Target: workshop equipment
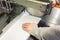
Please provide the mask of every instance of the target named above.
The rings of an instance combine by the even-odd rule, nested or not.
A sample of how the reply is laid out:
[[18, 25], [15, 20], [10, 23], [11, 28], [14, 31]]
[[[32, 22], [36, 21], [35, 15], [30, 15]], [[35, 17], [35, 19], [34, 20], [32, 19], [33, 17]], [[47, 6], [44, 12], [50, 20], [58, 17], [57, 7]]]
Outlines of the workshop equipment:
[[[45, 27], [46, 26], [46, 27], [54, 26], [54, 25], [60, 25], [60, 21], [59, 22], [60, 19], [59, 16], [60, 16], [60, 8], [59, 7], [57, 7], [57, 5], [60, 6], [59, 4], [60, 4], [60, 1], [57, 1], [57, 5], [55, 7], [52, 8], [52, 5], [51, 5], [52, 3], [51, 1], [48, 1], [48, 0], [45, 1], [45, 0], [44, 1], [42, 0], [40, 1], [40, 0], [0, 0], [0, 10], [2, 11], [0, 13], [4, 13], [4, 18], [3, 17], [0, 23], [1, 25], [4, 25], [4, 27], [1, 26], [2, 28], [1, 28], [1, 31], [2, 31], [3, 28], [5, 28], [6, 25], [9, 24], [16, 16], [19, 15], [21, 12], [23, 12], [24, 10], [27, 11], [30, 14], [34, 16], [39, 16], [41, 18], [41, 21], [38, 23], [38, 26]], [[6, 17], [6, 20], [4, 20], [5, 19], [5, 16], [8, 16]], [[35, 40], [35, 39], [33, 39], [33, 37], [32, 38], [33, 40]], [[31, 37], [28, 37], [31, 38]], [[14, 4], [12, 5], [12, 4]], [[17, 10], [19, 10], [17, 11]], [[55, 11], [57, 11], [55, 12]], [[37, 14], [39, 14], [37, 15]], [[1, 32], [1, 33], [3, 33]], [[25, 9], [26, 8], [26, 9]], [[3, 21], [2, 20], [3, 20]], [[5, 25], [4, 24], [5, 24]], [[35, 37], [34, 38], [35, 38]]]
[[[33, 15], [33, 16], [43, 16], [46, 9], [47, 9], [47, 5], [51, 3], [47, 0], [47, 1], [43, 1], [41, 0], [41, 1], [38, 1], [38, 0], [18, 0], [18, 1], [16, 1], [16, 4], [18, 2], [18, 4], [20, 4], [26, 7], [27, 12], [29, 12], [29, 14]], [[19, 1], [19, 2], [18, 1]]]
[[[34, 0], [0, 0], [0, 15], [1, 15], [1, 22], [0, 22], [0, 32], [7, 24], [10, 23], [10, 21], [12, 21], [12, 19], [14, 19], [14, 18], [26, 9], [27, 12], [29, 12], [30, 9], [28, 10], [29, 6], [30, 8], [33, 8], [33, 11], [34, 9], [37, 10], [37, 12], [39, 12], [40, 14], [39, 14], [39, 16], [43, 16], [48, 4], [50, 4], [50, 2], [48, 2], [48, 1], [44, 2], [44, 1], [34, 1]], [[33, 14], [33, 13], [29, 13], [29, 14]], [[35, 15], [35, 16], [38, 16], [38, 15]], [[42, 11], [41, 9], [43, 9]], [[40, 11], [42, 12], [40, 13]], [[5, 18], [6, 20], [4, 20]], [[5, 16], [7, 16], [5, 17]], [[32, 10], [31, 10], [32, 11]], [[38, 11], [39, 10], [39, 11]], [[4, 17], [3, 17], [4, 16]]]
[[[20, 1], [18, 0], [20, 2], [19, 4], [20, 4], [27, 7], [27, 12], [29, 12], [31, 14], [35, 16], [43, 16], [41, 17], [42, 20], [40, 20], [40, 22], [38, 23], [39, 28], [41, 26], [41, 27], [50, 27], [50, 26], [60, 25], [60, 19], [59, 16], [60, 16], [60, 8], [56, 6], [55, 7], [52, 7], [51, 3], [52, 4], [52, 2], [44, 2], [44, 1], [39, 1], [38, 3], [36, 0], [32, 0], [32, 1], [29, 0], [29, 1], [22, 0], [22, 1], [20, 0]], [[60, 6], [60, 1], [59, 0], [57, 0], [57, 5], [59, 5]], [[42, 13], [42, 14], [37, 15], [37, 13]], [[41, 11], [42, 9], [44, 9], [43, 11]], [[36, 4], [34, 2], [36, 2]], [[41, 5], [43, 5], [42, 7]], [[31, 9], [29, 10], [29, 8]], [[32, 9], [33, 7], [34, 9]], [[35, 13], [36, 15], [34, 15]], [[40, 10], [40, 12], [39, 11]], [[36, 11], [38, 11], [36, 12]], [[24, 1], [25, 1], [25, 2]], [[22, 3], [21, 2], [22, 2]], [[26, 2], [26, 3], [25, 3]], [[41, 9], [40, 9], [41, 8]], [[44, 8], [45, 8], [45, 9]], [[42, 13], [43, 12], [43, 13]], [[34, 39], [35, 40], [35, 39]]]
[[20, 12], [24, 12], [22, 11], [26, 8], [20, 5], [16, 4], [15, 4], [13, 0], [0, 0], [0, 32], [1, 34], [4, 27], [5, 29], [5, 26], [9, 24], [14, 18], [20, 14], [22, 13]]
[[39, 22], [38, 26], [42, 26], [43, 27], [48, 26], [46, 27], [50, 26], [49, 27], [51, 26], [60, 25], [60, 17], [59, 19], [60, 15], [60, 4], [57, 3], [55, 7], [53, 7], [50, 14], [44, 16], [40, 22]]
[[[39, 1], [39, 2], [43, 2], [43, 3], [46, 2], [47, 3], [47, 5], [42, 4], [42, 3], [40, 4], [40, 8], [39, 8], [40, 10], [34, 9], [35, 8], [27, 7], [27, 10], [29, 12], [30, 15], [37, 16], [40, 17], [44, 15], [47, 9], [49, 11], [50, 9], [47, 8], [48, 5], [48, 3], [50, 3], [49, 6], [51, 5], [51, 2], [49, 2], [49, 0], [33, 0], [33, 1]], [[50, 7], [49, 8], [50, 8]]]

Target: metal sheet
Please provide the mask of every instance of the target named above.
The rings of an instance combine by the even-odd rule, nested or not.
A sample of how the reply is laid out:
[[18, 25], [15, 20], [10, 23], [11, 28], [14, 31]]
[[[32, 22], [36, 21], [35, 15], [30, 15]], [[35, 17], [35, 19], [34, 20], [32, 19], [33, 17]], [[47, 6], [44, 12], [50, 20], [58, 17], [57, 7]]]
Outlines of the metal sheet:
[[0, 40], [27, 40], [30, 34], [29, 34], [22, 29], [22, 24], [26, 22], [36, 23], [37, 24], [40, 20], [40, 18], [29, 15], [27, 12], [23, 12], [22, 14], [17, 17], [10, 23], [3, 29], [3, 32], [0, 37]]
[[39, 1], [27, 0], [13, 0], [17, 2], [15, 3], [17, 3], [24, 6], [29, 7], [40, 10], [40, 6], [43, 5], [45, 6], [46, 5], [50, 3]]

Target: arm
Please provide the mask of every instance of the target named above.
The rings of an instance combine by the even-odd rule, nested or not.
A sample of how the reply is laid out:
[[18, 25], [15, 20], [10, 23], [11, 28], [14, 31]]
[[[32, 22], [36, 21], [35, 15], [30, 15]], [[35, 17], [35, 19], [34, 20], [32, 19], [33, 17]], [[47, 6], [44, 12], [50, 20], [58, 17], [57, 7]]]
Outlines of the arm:
[[23, 29], [27, 32], [34, 36], [40, 40], [42, 39], [45, 40], [43, 39], [50, 40], [60, 40], [60, 26], [56, 26], [48, 27], [42, 27], [38, 28], [36, 24], [30, 23], [27, 23], [23, 24]]
[[47, 27], [42, 27], [38, 28], [35, 28], [31, 30], [30, 34], [34, 36], [39, 39], [39, 40], [44, 39], [43, 36], [45, 33], [49, 28]]
[[30, 34], [34, 36], [39, 39], [42, 39], [42, 35], [44, 34], [41, 34], [45, 32], [44, 31], [48, 29], [48, 27], [42, 28], [40, 27], [39, 29], [38, 26], [36, 24], [32, 23], [25, 23], [22, 25], [23, 29], [24, 30]]
[[51, 27], [45, 27], [41, 28], [43, 27], [32, 29], [32, 30], [30, 34], [31, 34], [36, 37], [36, 38], [41, 39], [41, 38], [45, 40], [60, 40], [60, 26], [53, 26]]

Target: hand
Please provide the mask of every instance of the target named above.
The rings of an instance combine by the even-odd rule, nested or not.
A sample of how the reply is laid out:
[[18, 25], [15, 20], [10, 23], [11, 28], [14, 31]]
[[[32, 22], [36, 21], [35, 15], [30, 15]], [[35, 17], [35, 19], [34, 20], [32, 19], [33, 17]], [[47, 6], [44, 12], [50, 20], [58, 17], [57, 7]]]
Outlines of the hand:
[[56, 0], [53, 0], [52, 6], [53, 8], [56, 4]]
[[23, 30], [27, 31], [29, 34], [32, 30], [33, 29], [37, 27], [37, 24], [31, 23], [24, 23], [22, 26]]

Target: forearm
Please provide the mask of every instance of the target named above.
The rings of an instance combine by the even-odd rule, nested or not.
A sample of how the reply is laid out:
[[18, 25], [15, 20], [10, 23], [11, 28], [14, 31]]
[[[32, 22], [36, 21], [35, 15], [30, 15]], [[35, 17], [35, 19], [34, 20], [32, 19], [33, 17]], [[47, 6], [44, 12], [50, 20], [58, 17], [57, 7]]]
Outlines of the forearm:
[[[54, 26], [52, 27], [44, 27], [36, 28], [31, 31], [31, 34], [40, 40], [40, 39], [44, 38], [43, 39], [45, 38], [48, 39], [53, 38], [51, 39], [56, 39], [54, 38], [58, 39], [59, 36], [60, 38], [60, 35], [56, 35], [56, 33], [60, 33], [60, 26]], [[49, 37], [50, 37], [50, 38], [49, 38]]]
[[39, 28], [36, 28], [32, 29], [32, 30], [30, 34], [34, 36], [38, 39], [42, 37], [39, 35]]
[[40, 28], [36, 28], [32, 29], [31, 33], [30, 34], [34, 36], [40, 40], [42, 39], [42, 36], [46, 29], [47, 31], [48, 27], [44, 27], [42, 28], [41, 26]]

